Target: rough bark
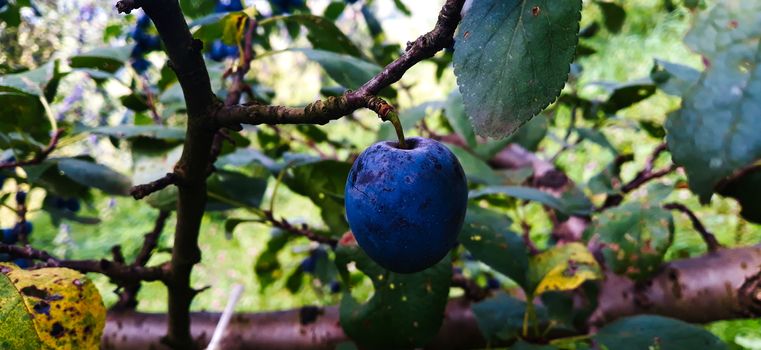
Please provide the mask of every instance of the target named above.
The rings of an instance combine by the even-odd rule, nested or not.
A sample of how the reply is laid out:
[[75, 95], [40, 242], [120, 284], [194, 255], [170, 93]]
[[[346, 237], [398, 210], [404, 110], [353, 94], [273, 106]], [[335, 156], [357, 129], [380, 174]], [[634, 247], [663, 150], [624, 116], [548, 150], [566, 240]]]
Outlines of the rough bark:
[[[626, 278], [609, 274], [603, 283], [599, 300], [600, 306], [589, 320], [598, 327], [621, 317], [637, 314], [657, 314], [697, 323], [757, 316], [761, 313], [759, 275], [761, 268], [761, 246], [733, 249], [723, 249], [700, 257], [675, 261], [664, 265], [661, 271], [650, 281], [637, 284]], [[305, 324], [301, 319], [302, 309], [266, 313], [238, 314], [232, 319], [225, 338], [224, 349], [266, 349], [270, 350], [289, 349], [334, 349], [337, 344], [348, 339], [340, 327], [337, 306], [322, 308], [315, 321]], [[128, 313], [110, 313], [103, 339], [103, 349], [159, 349], [167, 316], [162, 314]], [[464, 349], [485, 347], [485, 343], [470, 308], [470, 302], [464, 299], [451, 299], [447, 307], [443, 324], [436, 338], [425, 348], [434, 349]], [[216, 313], [192, 313], [192, 335], [203, 343], [208, 341], [221, 314]]]

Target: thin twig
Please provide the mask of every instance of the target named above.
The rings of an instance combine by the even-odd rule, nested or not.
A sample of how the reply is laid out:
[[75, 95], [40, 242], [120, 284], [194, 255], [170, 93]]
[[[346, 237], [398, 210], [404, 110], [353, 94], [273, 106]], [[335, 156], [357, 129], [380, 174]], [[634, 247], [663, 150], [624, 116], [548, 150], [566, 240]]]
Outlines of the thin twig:
[[169, 186], [177, 183], [178, 179], [177, 175], [174, 173], [167, 173], [165, 176], [149, 183], [135, 186], [130, 189], [129, 193], [134, 199], [138, 200], [143, 198], [155, 192], [157, 192]]
[[294, 226], [285, 219], [276, 219], [271, 211], [264, 211], [264, 218], [274, 227], [279, 228], [290, 233], [302, 236], [312, 241], [329, 245], [334, 248], [338, 242], [336, 239], [322, 235], [316, 233], [307, 226], [309, 225], [303, 224], [298, 226]]
[[52, 134], [51, 139], [46, 147], [36, 154], [32, 159], [20, 161], [6, 162], [0, 162], [0, 169], [8, 169], [22, 166], [39, 164], [47, 158], [55, 149], [63, 133], [63, 129], [58, 129]]
[[695, 230], [699, 233], [706, 244], [709, 252], [714, 252], [721, 247], [716, 238], [714, 234], [708, 231], [696, 215], [689, 208], [682, 204], [673, 202], [672, 203], [668, 203], [663, 206], [665, 209], [672, 210], [676, 210], [681, 212], [687, 215], [690, 219]]

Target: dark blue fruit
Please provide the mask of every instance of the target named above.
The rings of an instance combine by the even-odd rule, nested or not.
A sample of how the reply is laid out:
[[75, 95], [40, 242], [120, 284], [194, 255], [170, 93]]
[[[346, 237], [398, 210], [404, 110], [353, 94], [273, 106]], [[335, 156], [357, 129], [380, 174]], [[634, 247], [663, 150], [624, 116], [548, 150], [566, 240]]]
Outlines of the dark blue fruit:
[[436, 264], [454, 247], [465, 217], [468, 190], [466, 177], [456, 157], [443, 145], [431, 139], [414, 137], [407, 140], [408, 149], [400, 149], [397, 142], [379, 142], [366, 149], [356, 160], [349, 174], [345, 191], [345, 203], [348, 222], [360, 247], [376, 262], [383, 267], [394, 272], [407, 273], [417, 272]]
[[488, 280], [487, 278], [487, 284], [486, 288], [490, 290], [495, 290], [500, 288], [501, 284], [498, 280], [492, 277], [491, 276]]
[[239, 0], [218, 0], [215, 6], [215, 12], [219, 13], [239, 11], [243, 10], [242, 2]]
[[139, 73], [142, 73], [146, 71], [150, 66], [151, 65], [149, 61], [141, 57], [134, 60], [133, 61], [131, 65], [132, 65], [133, 69]]
[[24, 221], [23, 223], [17, 223], [13, 229], [15, 232], [21, 234], [21, 233], [29, 235], [32, 231], [33, 227], [32, 223], [28, 221]]
[[6, 229], [2, 229], [2, 243], [10, 245], [16, 244], [18, 240], [18, 235], [14, 232], [13, 228], [4, 228]]
[[339, 282], [337, 281], [332, 281], [329, 285], [330, 292], [333, 294], [336, 294], [340, 292], [341, 291], [341, 287]]
[[24, 203], [26, 202], [27, 194], [25, 191], [18, 191], [15, 196], [16, 202], [19, 203]]
[[13, 262], [15, 264], [19, 267], [23, 269], [29, 268], [32, 266], [32, 262], [30, 259], [16, 258], [18, 259], [14, 259]]

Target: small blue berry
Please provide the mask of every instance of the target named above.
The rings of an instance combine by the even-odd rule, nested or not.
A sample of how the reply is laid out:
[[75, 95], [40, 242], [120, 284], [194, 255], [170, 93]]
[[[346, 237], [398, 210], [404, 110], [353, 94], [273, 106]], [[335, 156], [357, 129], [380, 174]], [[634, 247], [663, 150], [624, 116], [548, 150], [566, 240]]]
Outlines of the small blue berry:
[[19, 267], [23, 269], [26, 269], [32, 267], [32, 261], [29, 259], [16, 258], [18, 259], [14, 259], [13, 262], [15, 264]]
[[310, 255], [310, 256], [306, 258], [300, 263], [300, 267], [303, 272], [308, 273], [314, 273], [316, 266], [317, 259], [312, 255]]
[[487, 280], [487, 284], [486, 288], [492, 290], [498, 289], [501, 287], [501, 283], [496, 279], [492, 277]]
[[341, 291], [341, 287], [339, 282], [337, 281], [332, 281], [329, 286], [330, 290], [330, 291], [332, 294], [336, 294], [340, 292]]
[[22, 224], [21, 222], [16, 224], [13, 229], [15, 233], [20, 234], [24, 234], [28, 235], [32, 233], [33, 229], [33, 227], [32, 223], [28, 221], [24, 221]]
[[149, 61], [143, 58], [136, 58], [138, 59], [134, 59], [131, 65], [132, 65], [133, 69], [139, 73], [142, 73], [146, 71], [150, 66], [151, 65]]
[[15, 196], [16, 202], [19, 203], [24, 203], [26, 202], [27, 194], [25, 191], [18, 191]]
[[13, 228], [5, 228], [3, 229], [2, 230], [2, 243], [10, 245], [16, 244], [18, 240], [18, 235], [14, 232]]

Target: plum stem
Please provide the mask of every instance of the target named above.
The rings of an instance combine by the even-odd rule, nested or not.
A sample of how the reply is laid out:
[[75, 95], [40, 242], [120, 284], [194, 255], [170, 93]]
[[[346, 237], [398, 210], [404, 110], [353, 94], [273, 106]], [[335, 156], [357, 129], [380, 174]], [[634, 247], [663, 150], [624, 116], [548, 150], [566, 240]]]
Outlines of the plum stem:
[[386, 119], [391, 122], [396, 132], [397, 137], [399, 141], [399, 148], [403, 149], [407, 149], [407, 144], [406, 144], [402, 126], [398, 115], [394, 110], [387, 112]]

